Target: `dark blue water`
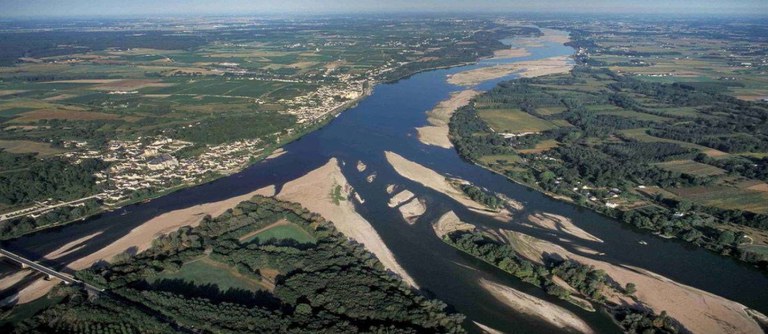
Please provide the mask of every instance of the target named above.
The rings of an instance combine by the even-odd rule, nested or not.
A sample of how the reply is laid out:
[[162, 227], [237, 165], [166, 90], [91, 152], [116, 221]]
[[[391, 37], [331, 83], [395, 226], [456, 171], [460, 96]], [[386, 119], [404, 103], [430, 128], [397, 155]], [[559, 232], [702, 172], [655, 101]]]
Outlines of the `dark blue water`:
[[[599, 312], [590, 313], [545, 294], [539, 289], [514, 279], [494, 268], [462, 254], [440, 241], [434, 234], [429, 223], [449, 210], [453, 210], [463, 219], [483, 226], [515, 230], [557, 243], [570, 251], [589, 257], [572, 244], [558, 240], [558, 236], [520, 225], [516, 222], [501, 223], [469, 211], [449, 198], [399, 176], [387, 163], [383, 152], [392, 151], [443, 174], [459, 177], [522, 202], [526, 208], [515, 217], [524, 217], [531, 213], [547, 212], [569, 217], [581, 228], [606, 242], [602, 243], [579, 242], [579, 244], [603, 253], [600, 260], [644, 268], [678, 281], [742, 303], [768, 314], [768, 277], [751, 267], [678, 241], [661, 239], [631, 228], [592, 212], [549, 198], [464, 161], [453, 150], [424, 145], [417, 140], [415, 128], [426, 124], [425, 112], [460, 88], [446, 83], [446, 75], [469, 69], [496, 64], [500, 60], [486, 60], [473, 65], [425, 72], [395, 83], [378, 85], [372, 95], [334, 120], [331, 124], [286, 146], [287, 153], [275, 159], [256, 164], [237, 174], [203, 185], [179, 191], [144, 204], [127, 207], [128, 214], [122, 215], [122, 211], [104, 214], [84, 222], [23, 237], [10, 243], [10, 248], [33, 258], [38, 258], [72, 241], [97, 232], [102, 234], [84, 244], [82, 248], [56, 260], [52, 265], [60, 267], [109, 244], [145, 221], [162, 213], [237, 196], [271, 184], [279, 186], [324, 164], [333, 156], [346, 163], [342, 168], [349, 181], [367, 202], [357, 208], [374, 226], [404, 268], [427, 294], [441, 299], [470, 319], [508, 332], [557, 332], [548, 324], [515, 312], [498, 302], [477, 285], [478, 278], [488, 278], [567, 308], [585, 320], [598, 332], [619, 332], [608, 316]], [[400, 184], [426, 200], [428, 211], [414, 226], [404, 223], [398, 212], [388, 207], [385, 187], [389, 184]], [[549, 44], [531, 50], [532, 55], [514, 61], [572, 54], [573, 49], [560, 45]], [[369, 166], [366, 173], [358, 173], [354, 166], [359, 159]], [[486, 90], [508, 77], [480, 84], [477, 88]], [[370, 185], [363, 178], [372, 172], [379, 174]], [[648, 246], [639, 246], [639, 240], [647, 241]]]

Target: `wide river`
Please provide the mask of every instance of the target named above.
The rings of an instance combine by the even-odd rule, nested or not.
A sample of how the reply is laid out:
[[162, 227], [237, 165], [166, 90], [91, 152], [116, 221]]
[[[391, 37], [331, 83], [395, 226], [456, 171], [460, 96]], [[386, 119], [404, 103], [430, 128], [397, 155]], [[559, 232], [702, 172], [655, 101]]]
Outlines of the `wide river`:
[[[531, 56], [501, 60], [484, 60], [472, 65], [424, 72], [394, 83], [378, 85], [370, 96], [351, 109], [344, 112], [327, 126], [285, 146], [286, 154], [254, 165], [237, 174], [206, 184], [178, 191], [144, 204], [131, 206], [78, 223], [24, 237], [8, 244], [9, 248], [35, 259], [73, 241], [97, 232], [102, 233], [50, 265], [59, 267], [110, 244], [150, 218], [166, 212], [241, 195], [270, 184], [281, 185], [325, 164], [333, 156], [344, 162], [342, 169], [348, 180], [366, 201], [364, 205], [356, 205], [359, 211], [376, 229], [404, 269], [411, 275], [426, 294], [440, 299], [472, 320], [507, 332], [555, 332], [559, 331], [544, 322], [514, 311], [498, 301], [478, 285], [479, 278], [488, 278], [566, 308], [585, 320], [597, 332], [620, 332], [604, 312], [591, 313], [547, 295], [537, 287], [521, 282], [492, 267], [460, 253], [438, 239], [430, 227], [431, 222], [449, 209], [453, 210], [465, 221], [523, 232], [558, 244], [573, 252], [593, 257], [559, 241], [557, 237], [522, 225], [516, 221], [501, 223], [471, 212], [444, 195], [400, 177], [386, 161], [384, 151], [391, 151], [443, 174], [465, 179], [523, 203], [526, 208], [516, 217], [524, 217], [531, 213], [548, 212], [571, 218], [580, 228], [605, 241], [587, 245], [602, 254], [600, 260], [644, 268], [685, 284], [731, 299], [768, 314], [768, 276], [749, 266], [676, 240], [665, 240], [627, 226], [590, 211], [550, 198], [462, 160], [454, 150], [425, 145], [417, 140], [415, 128], [426, 124], [426, 112], [453, 92], [463, 89], [446, 82], [446, 75], [474, 68], [508, 62], [573, 54], [572, 48], [553, 43], [542, 43], [541, 47], [530, 47]], [[401, 184], [426, 200], [428, 212], [414, 225], [405, 224], [397, 211], [387, 207], [386, 184]], [[365, 173], [359, 173], [354, 166], [359, 159], [369, 165]], [[486, 90], [508, 77], [483, 83], [476, 88]], [[378, 174], [375, 182], [367, 183], [364, 177], [373, 172]]]

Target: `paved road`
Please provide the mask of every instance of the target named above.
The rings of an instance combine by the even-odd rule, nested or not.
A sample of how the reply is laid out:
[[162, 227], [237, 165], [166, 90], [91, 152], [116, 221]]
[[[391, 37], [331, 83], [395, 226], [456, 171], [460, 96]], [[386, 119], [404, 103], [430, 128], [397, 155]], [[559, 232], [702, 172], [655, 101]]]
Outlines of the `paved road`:
[[82, 285], [87, 289], [96, 292], [101, 292], [104, 290], [91, 285], [76, 279], [69, 275], [55, 270], [28, 259], [24, 257], [1, 248], [0, 249], [0, 255], [4, 256], [18, 263], [23, 264], [32, 269], [47, 275], [50, 277], [54, 277], [60, 279], [68, 284]]

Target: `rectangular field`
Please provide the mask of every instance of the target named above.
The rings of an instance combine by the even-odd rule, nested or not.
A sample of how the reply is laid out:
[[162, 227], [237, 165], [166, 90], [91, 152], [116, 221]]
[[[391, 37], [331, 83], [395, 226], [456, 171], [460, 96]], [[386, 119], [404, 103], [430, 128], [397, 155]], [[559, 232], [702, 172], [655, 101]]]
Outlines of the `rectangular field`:
[[675, 161], [671, 161], [654, 164], [658, 167], [669, 171], [701, 176], [711, 176], [724, 174], [726, 171], [717, 167], [689, 160], [677, 160]]
[[254, 291], [266, 289], [259, 280], [242, 275], [234, 268], [206, 257], [204, 257], [185, 263], [178, 271], [171, 273], [162, 273], [154, 280], [161, 279], [179, 279], [185, 281], [192, 282], [197, 285], [216, 285], [222, 292], [233, 288]]
[[703, 186], [699, 187], [677, 188], [667, 189], [670, 191], [683, 198], [706, 205], [726, 209], [734, 209], [748, 211], [758, 213], [768, 213], [768, 192], [757, 191], [726, 186]]
[[541, 119], [522, 111], [507, 109], [478, 109], [478, 115], [495, 131], [501, 133], [512, 133], [516, 134], [530, 132], [540, 132], [556, 128], [556, 125], [546, 120]]
[[64, 150], [53, 148], [50, 144], [32, 141], [24, 140], [0, 140], [0, 150], [2, 150], [11, 153], [38, 153], [43, 156], [49, 155], [53, 155], [65, 152]]

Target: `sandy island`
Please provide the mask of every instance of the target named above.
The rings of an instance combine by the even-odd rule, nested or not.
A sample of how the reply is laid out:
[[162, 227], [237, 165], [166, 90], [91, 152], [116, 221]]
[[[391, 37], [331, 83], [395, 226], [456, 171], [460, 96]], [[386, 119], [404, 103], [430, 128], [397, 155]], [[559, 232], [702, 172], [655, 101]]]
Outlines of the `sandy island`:
[[473, 90], [464, 90], [464, 91], [452, 93], [449, 99], [442, 101], [435, 106], [431, 111], [427, 112], [428, 116], [427, 122], [431, 125], [416, 128], [419, 140], [424, 144], [438, 146], [444, 148], [451, 148], [453, 147], [449, 139], [449, 129], [448, 124], [453, 113], [459, 108], [469, 103], [471, 99], [480, 92]]
[[398, 207], [398, 209], [403, 217], [409, 224], [413, 224], [425, 213], [427, 208], [422, 199], [418, 198], [413, 198], [408, 202]]
[[479, 327], [482, 331], [483, 333], [488, 334], [504, 334], [504, 332], [499, 331], [483, 324], [473, 321], [473, 323]]
[[488, 80], [497, 79], [518, 73], [519, 77], [528, 78], [553, 74], [565, 73], [571, 70], [573, 63], [568, 56], [558, 56], [536, 60], [523, 61], [512, 63], [474, 69], [457, 73], [449, 76], [448, 81], [449, 83], [462, 86], [473, 86]]
[[527, 217], [529, 222], [531, 222], [534, 226], [542, 228], [558, 233], [564, 234], [585, 240], [603, 243], [603, 241], [578, 227], [568, 218], [563, 216], [547, 213], [539, 213], [535, 214], [532, 214]]
[[464, 193], [457, 189], [443, 176], [436, 172], [417, 163], [410, 161], [395, 153], [387, 150], [385, 153], [387, 161], [391, 164], [397, 173], [406, 178], [446, 195], [475, 212], [491, 216], [501, 221], [508, 222], [512, 215], [508, 210], [504, 209], [497, 211], [493, 211], [466, 196]]
[[434, 223], [432, 225], [434, 231], [437, 236], [442, 239], [446, 235], [453, 232], [458, 231], [471, 231], [475, 230], [475, 226], [471, 224], [468, 224], [460, 220], [460, 219], [453, 211], [449, 211], [444, 214]]
[[415, 282], [397, 262], [394, 256], [370, 223], [357, 213], [352, 203], [347, 200], [342, 200], [337, 206], [330, 197], [331, 190], [337, 185], [341, 185], [343, 189], [349, 189], [348, 182], [342, 173], [337, 160], [333, 157], [323, 166], [308, 173], [300, 178], [286, 183], [276, 198], [288, 201], [297, 202], [309, 210], [319, 214], [332, 223], [340, 232], [362, 244], [378, 258], [386, 268], [400, 276], [404, 281], [414, 287], [418, 287]]
[[480, 279], [480, 285], [500, 301], [518, 311], [525, 314], [536, 317], [560, 328], [569, 328], [581, 333], [594, 333], [587, 323], [571, 312], [566, 309], [554, 304], [538, 298], [529, 295], [509, 287], [483, 279]]
[[[597, 260], [570, 252], [562, 247], [549, 242], [515, 232], [507, 232], [510, 243], [516, 248], [523, 246], [519, 253], [533, 261], [541, 262], [541, 257], [543, 253], [556, 254], [603, 270], [621, 286], [631, 282], [636, 284], [637, 290], [635, 296], [645, 305], [658, 313], [664, 310], [672, 317], [679, 321], [686, 329], [694, 333], [763, 333], [758, 323], [749, 316], [744, 305], [689, 286], [684, 285], [659, 275], [643, 269], [619, 265]], [[623, 296], [609, 296], [609, 300], [621, 304], [634, 302]]]
[[513, 48], [498, 50], [494, 51], [494, 55], [492, 59], [499, 59], [516, 58], [523, 57], [531, 55], [529, 51], [525, 48], [515, 47], [511, 47]]
[[391, 197], [388, 203], [389, 208], [394, 208], [407, 201], [414, 197], [414, 194], [410, 191], [406, 189], [402, 191]]

